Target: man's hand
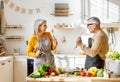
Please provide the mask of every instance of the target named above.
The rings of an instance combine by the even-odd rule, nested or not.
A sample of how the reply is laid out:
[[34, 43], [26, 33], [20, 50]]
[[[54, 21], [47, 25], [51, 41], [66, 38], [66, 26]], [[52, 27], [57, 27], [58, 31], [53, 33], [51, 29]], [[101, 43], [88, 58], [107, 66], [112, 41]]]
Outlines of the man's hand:
[[80, 37], [78, 37], [76, 41], [76, 46], [82, 43], [82, 38]]

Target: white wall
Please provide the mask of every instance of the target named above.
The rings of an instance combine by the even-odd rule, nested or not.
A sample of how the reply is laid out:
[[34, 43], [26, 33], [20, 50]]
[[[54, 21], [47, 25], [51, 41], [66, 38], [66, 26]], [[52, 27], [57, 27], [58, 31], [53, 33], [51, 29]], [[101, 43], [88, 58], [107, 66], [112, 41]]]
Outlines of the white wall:
[[[83, 41], [86, 45], [87, 43], [87, 37], [89, 37], [90, 36], [86, 35], [86, 28], [80, 27], [80, 13], [81, 9], [80, 2], [82, 0], [8, 0], [10, 1], [6, 4], [5, 5], [5, 18], [8, 25], [23, 25], [24, 27], [24, 29], [23, 30], [15, 31], [6, 31], [6, 34], [4, 35], [22, 35], [24, 36], [24, 40], [22, 41], [6, 41], [6, 47], [8, 50], [9, 54], [12, 54], [14, 48], [20, 48], [22, 54], [26, 55], [26, 46], [27, 48], [26, 42], [32, 34], [33, 32], [33, 26], [35, 19], [42, 18], [46, 19], [47, 21], [48, 27], [48, 31], [49, 31], [53, 28], [55, 24], [60, 23], [65, 23], [72, 24], [76, 27], [73, 29], [60, 29], [54, 28], [55, 34], [58, 40], [59, 44], [57, 48], [57, 52], [60, 53], [75, 53], [79, 51], [80, 50], [73, 48], [75, 47], [75, 43], [76, 39], [81, 33], [83, 31], [85, 32], [81, 35], [83, 35], [84, 41]], [[68, 17], [56, 17], [49, 14], [53, 13], [54, 9], [54, 3], [69, 3], [70, 10], [73, 15]], [[36, 8], [40, 8], [40, 13], [35, 13], [35, 12], [32, 14], [28, 14], [28, 10], [30, 9], [34, 9]], [[23, 14], [20, 11], [18, 12], [15, 11], [16, 6], [19, 6], [21, 9], [24, 8], [26, 9], [27, 13]], [[11, 3], [13, 3], [15, 4], [13, 8], [11, 8], [9, 7]], [[62, 40], [64, 36], [66, 40], [66, 42], [62, 43]], [[120, 40], [120, 38], [117, 37], [118, 40]], [[120, 45], [120, 43], [117, 43], [117, 45]], [[118, 36], [120, 33], [117, 33]], [[117, 48], [116, 48], [116, 49], [120, 50]]]

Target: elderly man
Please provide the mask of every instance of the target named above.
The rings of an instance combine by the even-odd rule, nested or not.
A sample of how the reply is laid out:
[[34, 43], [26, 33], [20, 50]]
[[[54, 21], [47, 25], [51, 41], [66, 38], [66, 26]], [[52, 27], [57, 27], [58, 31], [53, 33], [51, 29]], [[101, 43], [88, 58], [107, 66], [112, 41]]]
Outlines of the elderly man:
[[94, 33], [93, 37], [88, 39], [88, 43], [89, 45], [87, 48], [82, 42], [82, 38], [80, 37], [77, 38], [76, 44], [87, 54], [85, 64], [85, 68], [88, 69], [91, 67], [104, 68], [105, 62], [105, 57], [106, 59], [105, 55], [108, 51], [109, 50], [108, 39], [107, 35], [106, 34], [100, 27], [100, 22], [99, 18], [95, 17], [92, 17], [88, 19], [87, 22], [87, 28], [89, 29], [90, 33]]

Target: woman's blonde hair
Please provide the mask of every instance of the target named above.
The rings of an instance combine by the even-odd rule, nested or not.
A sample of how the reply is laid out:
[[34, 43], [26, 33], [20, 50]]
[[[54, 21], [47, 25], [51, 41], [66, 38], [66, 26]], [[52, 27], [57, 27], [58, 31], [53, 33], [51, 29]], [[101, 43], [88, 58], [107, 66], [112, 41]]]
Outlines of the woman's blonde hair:
[[38, 32], [39, 29], [39, 25], [40, 26], [44, 23], [42, 22], [46, 22], [46, 20], [44, 19], [37, 19], [36, 21], [35, 19], [34, 26], [34, 34], [37, 35], [38, 35], [39, 30]]

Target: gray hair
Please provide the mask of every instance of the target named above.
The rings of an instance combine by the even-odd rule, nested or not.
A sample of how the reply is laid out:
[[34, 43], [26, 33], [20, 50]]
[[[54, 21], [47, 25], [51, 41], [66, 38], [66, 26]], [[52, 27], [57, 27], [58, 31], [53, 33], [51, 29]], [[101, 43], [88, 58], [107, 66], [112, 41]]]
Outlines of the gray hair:
[[40, 25], [44, 22], [46, 22], [46, 20], [44, 19], [39, 19], [35, 20], [34, 24], [33, 28], [34, 26], [34, 34], [37, 35], [38, 34], [38, 30], [40, 29], [38, 29]]
[[99, 18], [97, 17], [91, 17], [86, 20], [89, 21], [93, 23], [95, 23], [95, 24], [100, 26], [101, 23]]

